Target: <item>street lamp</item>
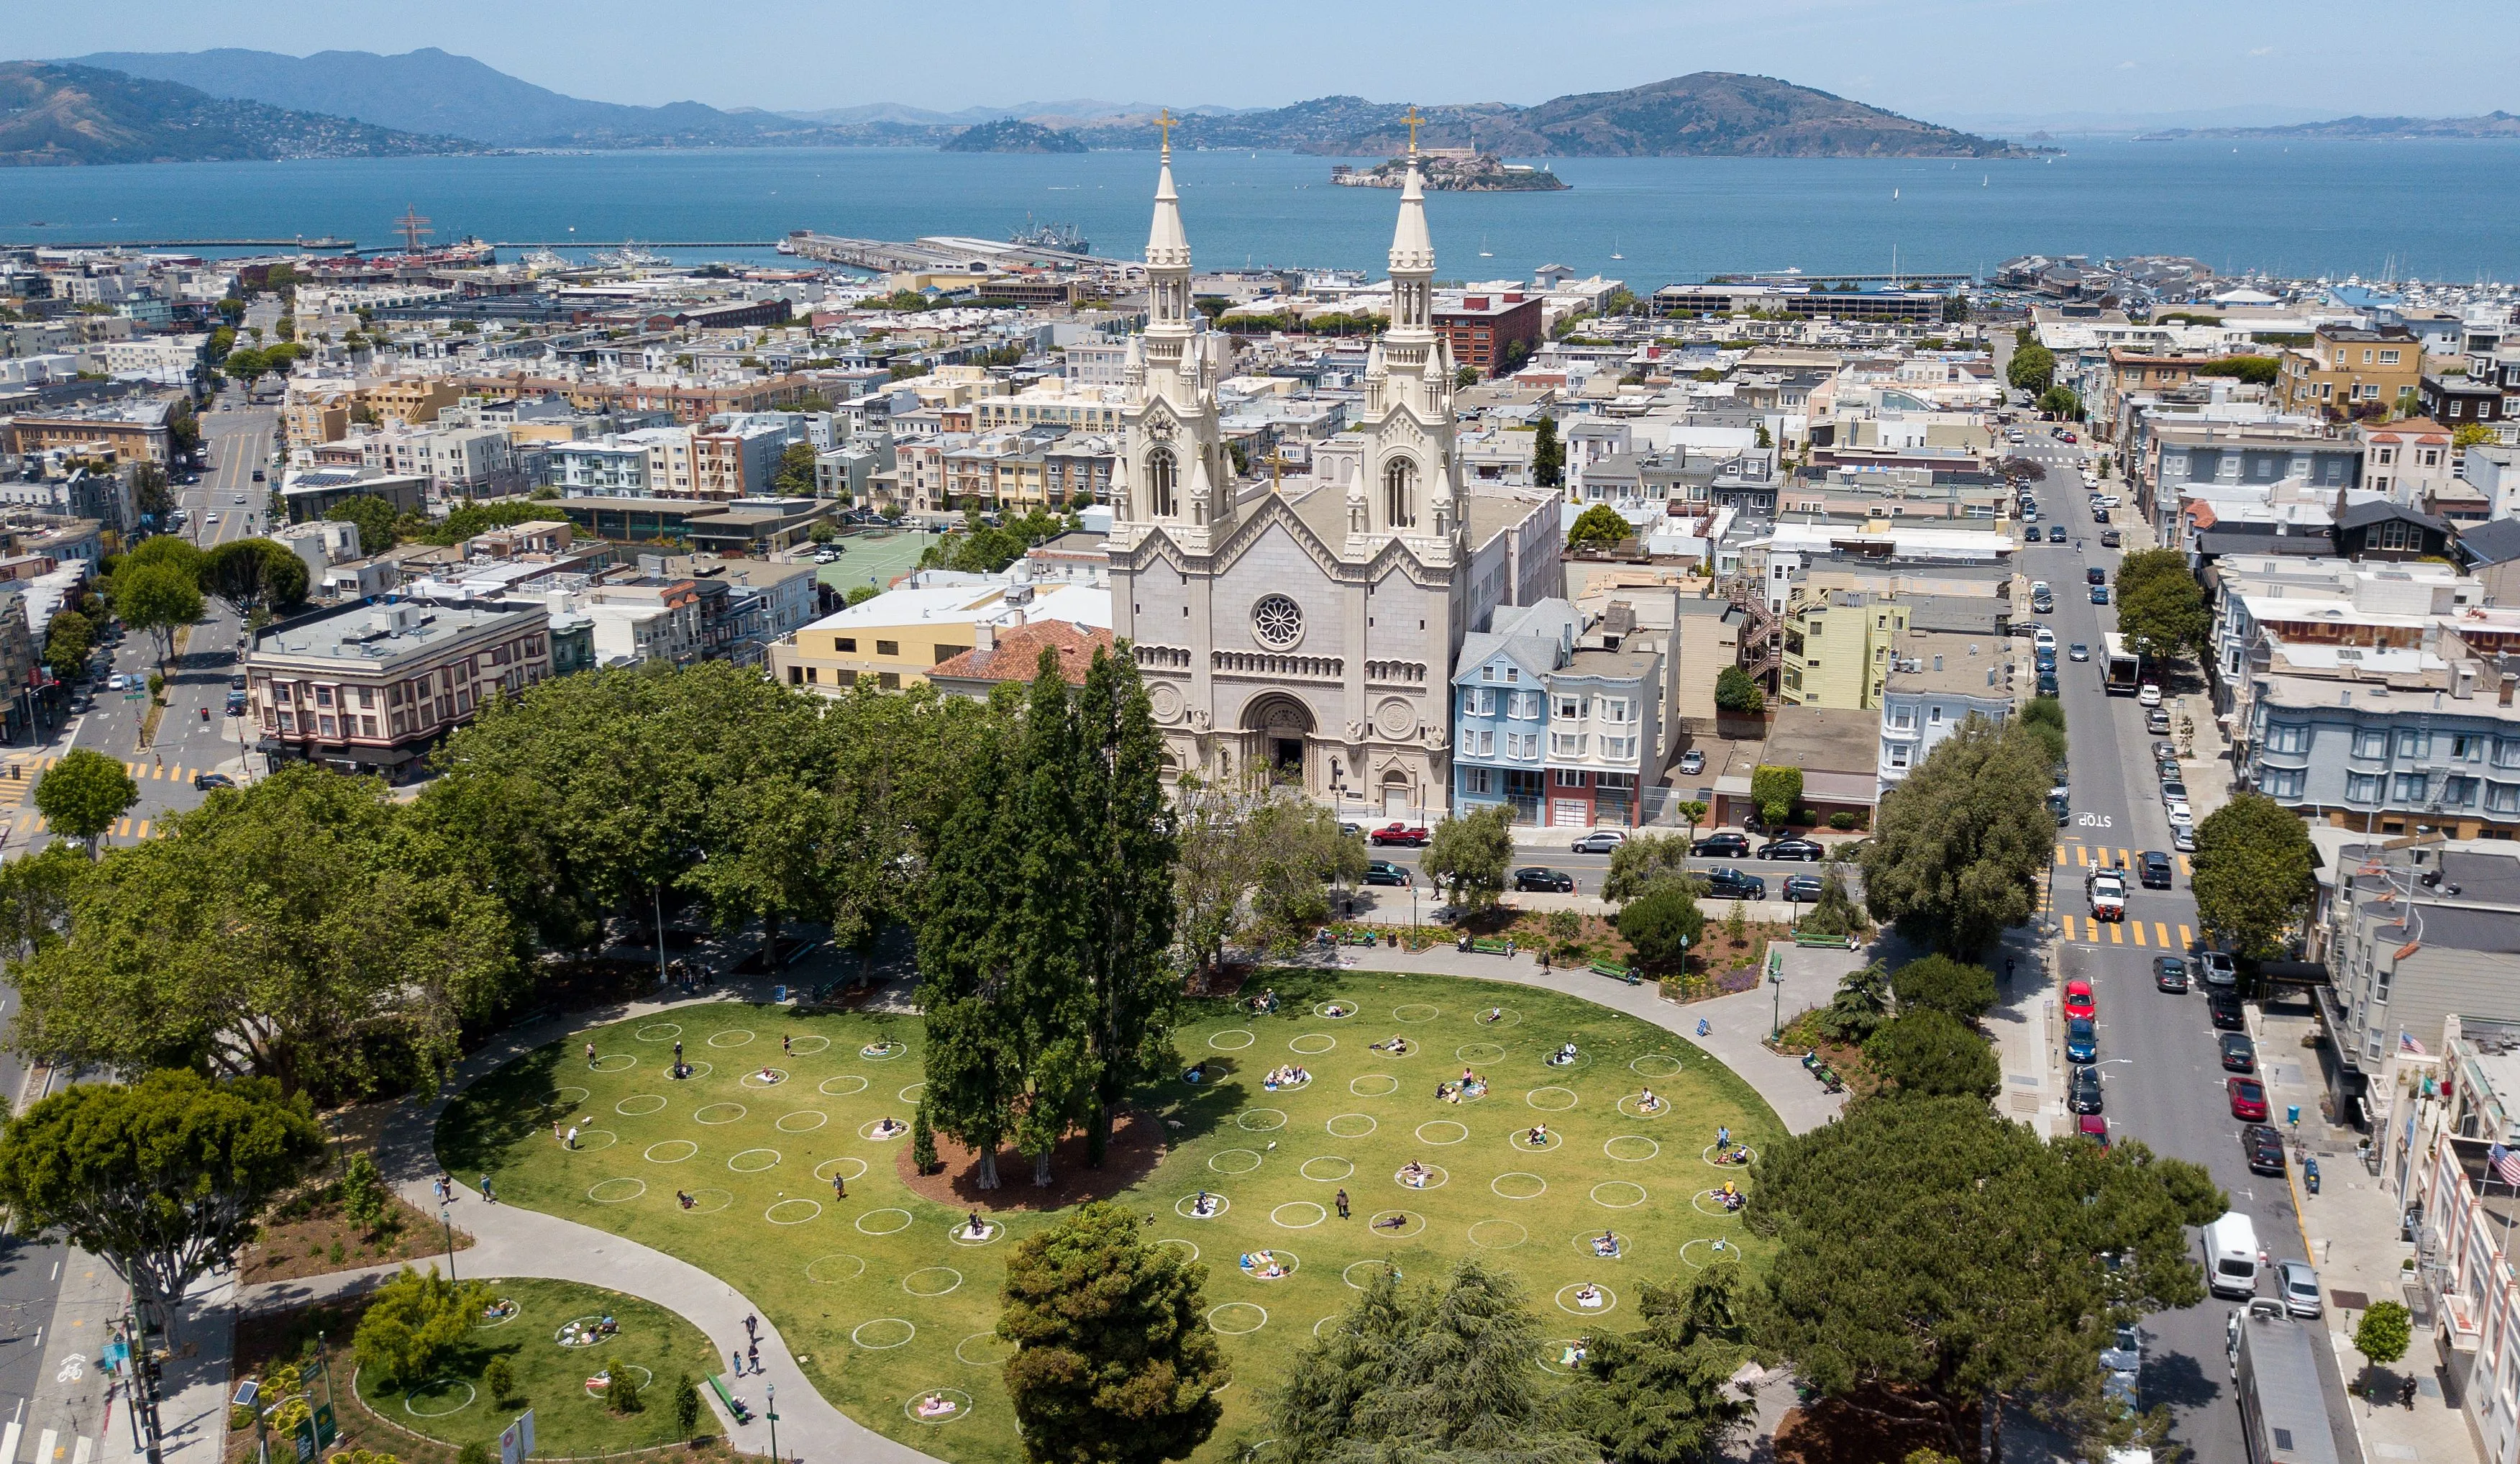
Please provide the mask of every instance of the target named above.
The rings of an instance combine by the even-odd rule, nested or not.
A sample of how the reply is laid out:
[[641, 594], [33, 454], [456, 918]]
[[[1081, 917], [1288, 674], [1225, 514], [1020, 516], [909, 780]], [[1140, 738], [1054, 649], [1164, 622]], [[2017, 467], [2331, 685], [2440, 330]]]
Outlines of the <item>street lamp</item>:
[[445, 1240], [448, 1261], [448, 1273], [450, 1284], [456, 1281], [455, 1248], [452, 1243], [451, 1220], [448, 1210], [445, 1206], [441, 1205], [440, 1214]]
[[1779, 963], [1771, 965], [1768, 977], [1772, 989], [1772, 1041], [1779, 1039], [1781, 1034], [1780, 1007], [1782, 976], [1781, 967]]
[[776, 1438], [776, 1424], [779, 1418], [775, 1404], [775, 1383], [767, 1383], [765, 1387], [767, 1400], [766, 1417], [770, 1425], [771, 1437], [771, 1455], [774, 1462], [780, 1458]]

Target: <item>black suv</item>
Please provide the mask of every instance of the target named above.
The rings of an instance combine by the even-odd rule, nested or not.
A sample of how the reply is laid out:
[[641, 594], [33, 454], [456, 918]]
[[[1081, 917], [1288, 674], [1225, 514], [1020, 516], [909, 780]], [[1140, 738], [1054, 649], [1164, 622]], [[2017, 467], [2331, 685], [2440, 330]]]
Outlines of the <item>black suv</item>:
[[1767, 890], [1763, 879], [1745, 874], [1735, 869], [1720, 867], [1704, 872], [1700, 877], [1705, 883], [1707, 893], [1714, 896], [1740, 899], [1766, 899]]
[[1514, 870], [1514, 888], [1519, 892], [1529, 892], [1574, 893], [1577, 887], [1571, 874], [1547, 867], [1531, 866]]
[[2226, 1071], [2252, 1075], [2256, 1069], [2256, 1055], [2253, 1042], [2244, 1031], [2226, 1031], [2220, 1038], [2221, 1064]]
[[2214, 1028], [2226, 1030], [2242, 1030], [2245, 1027], [2242, 1006], [2236, 994], [2227, 991], [2209, 992], [2209, 1015]]
[[2138, 857], [2139, 882], [2143, 888], [2167, 890], [2173, 886], [2173, 864], [2168, 854], [2157, 850], [2144, 850]]
[[2269, 1124], [2248, 1124], [2241, 1129], [2241, 1139], [2248, 1167], [2253, 1173], [2278, 1175], [2285, 1172], [2286, 1163], [2283, 1141], [2277, 1129]]
[[1745, 858], [1750, 856], [1751, 847], [1747, 835], [1738, 833], [1718, 833], [1695, 841], [1690, 847], [1690, 855], [1701, 857], [1723, 857]]
[[2068, 1085], [2068, 1110], [2079, 1115], [2098, 1114], [2102, 1112], [2101, 1080], [2096, 1066], [2077, 1066], [2070, 1071]]

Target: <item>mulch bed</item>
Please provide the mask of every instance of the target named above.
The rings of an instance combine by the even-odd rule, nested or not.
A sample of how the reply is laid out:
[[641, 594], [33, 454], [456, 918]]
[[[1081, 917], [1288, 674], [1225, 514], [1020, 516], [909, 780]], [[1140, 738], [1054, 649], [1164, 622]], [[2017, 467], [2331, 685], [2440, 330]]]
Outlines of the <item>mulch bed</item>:
[[[395, 1261], [408, 1261], [424, 1266], [431, 1257], [444, 1258], [445, 1233], [436, 1217], [427, 1215], [397, 1198], [390, 1201], [399, 1225], [388, 1234], [373, 1238], [341, 1214], [338, 1204], [323, 1205], [307, 1215], [264, 1226], [257, 1241], [239, 1252], [238, 1278], [243, 1285], [293, 1279]], [[472, 1236], [458, 1228], [453, 1239], [459, 1252], [473, 1245]]]
[[[1939, 1427], [1920, 1419], [1885, 1415], [1863, 1399], [1822, 1398], [1798, 1405], [1787, 1412], [1774, 1438], [1774, 1456], [1778, 1464], [1895, 1464], [1919, 1449], [1947, 1452], [1948, 1440]], [[1973, 1408], [1962, 1430], [1967, 1437], [1976, 1439], [1979, 1427]], [[1911, 1410], [1890, 1397], [1890, 1413], [1905, 1414]]]
[[945, 1207], [988, 1212], [1049, 1211], [1105, 1198], [1138, 1183], [1155, 1168], [1168, 1149], [1158, 1117], [1125, 1110], [1115, 1115], [1113, 1129], [1101, 1169], [1087, 1167], [1087, 1136], [1075, 1133], [1061, 1143], [1053, 1155], [1054, 1183], [1043, 1188], [1032, 1184], [1032, 1161], [1007, 1146], [996, 1156], [1001, 1188], [991, 1192], [977, 1187], [977, 1153], [938, 1132], [935, 1141], [939, 1170], [923, 1175], [914, 1172], [907, 1140], [899, 1141], [895, 1170], [902, 1182], [922, 1198]]

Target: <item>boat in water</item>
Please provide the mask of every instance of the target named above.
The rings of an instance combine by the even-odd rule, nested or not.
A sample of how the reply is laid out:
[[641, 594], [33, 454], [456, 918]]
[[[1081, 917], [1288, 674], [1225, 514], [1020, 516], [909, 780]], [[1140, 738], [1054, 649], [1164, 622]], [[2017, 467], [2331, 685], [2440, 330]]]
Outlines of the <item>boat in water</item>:
[[614, 251], [599, 252], [593, 257], [600, 263], [621, 267], [662, 267], [672, 262], [668, 257], [637, 249], [634, 241], [625, 241], [621, 248]]
[[1028, 214], [1027, 227], [1010, 235], [1010, 243], [1018, 247], [1080, 254], [1090, 253], [1090, 242], [1078, 233], [1074, 225], [1064, 222], [1032, 223]]

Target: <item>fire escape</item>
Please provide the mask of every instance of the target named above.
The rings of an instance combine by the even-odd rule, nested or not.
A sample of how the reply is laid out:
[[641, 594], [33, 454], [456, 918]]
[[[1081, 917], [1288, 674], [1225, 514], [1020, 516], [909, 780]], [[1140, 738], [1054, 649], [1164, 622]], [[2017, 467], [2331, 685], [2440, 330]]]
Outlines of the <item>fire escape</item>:
[[1772, 698], [1778, 695], [1783, 634], [1778, 618], [1766, 606], [1762, 583], [1754, 579], [1735, 576], [1724, 586], [1729, 604], [1742, 614], [1738, 641], [1738, 665], [1761, 683], [1764, 693]]

